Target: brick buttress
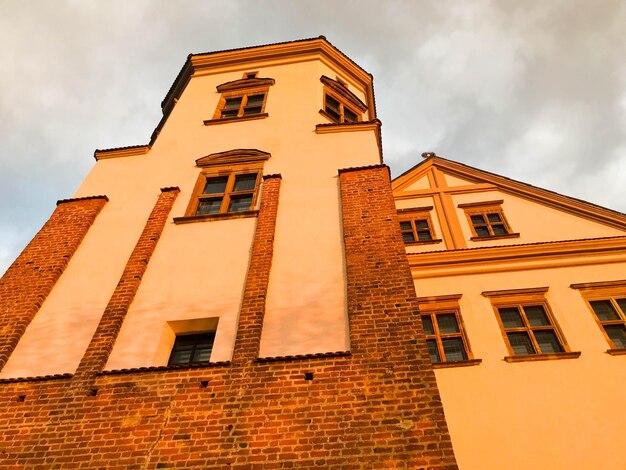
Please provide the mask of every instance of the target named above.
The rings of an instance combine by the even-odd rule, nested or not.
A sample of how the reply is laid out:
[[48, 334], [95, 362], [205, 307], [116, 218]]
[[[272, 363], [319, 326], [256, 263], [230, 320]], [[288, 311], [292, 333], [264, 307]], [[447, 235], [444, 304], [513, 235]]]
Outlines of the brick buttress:
[[6, 272], [0, 280], [0, 370], [5, 366], [8, 359], [27, 328], [52, 290], [99, 213], [108, 200], [105, 195], [92, 197], [63, 200], [57, 202], [57, 207], [49, 219]]

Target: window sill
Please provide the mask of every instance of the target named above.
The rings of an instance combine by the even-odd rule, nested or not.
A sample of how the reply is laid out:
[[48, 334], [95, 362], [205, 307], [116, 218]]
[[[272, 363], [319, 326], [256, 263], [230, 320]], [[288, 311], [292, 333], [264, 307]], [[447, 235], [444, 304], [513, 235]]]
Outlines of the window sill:
[[580, 350], [575, 352], [552, 353], [546, 354], [534, 354], [530, 355], [508, 356], [504, 357], [504, 361], [511, 363], [515, 362], [536, 361], [552, 360], [565, 359], [573, 359], [578, 358], [581, 354]]
[[611, 355], [626, 355], [626, 348], [617, 348], [615, 349], [609, 349], [605, 352]]
[[207, 120], [203, 121], [204, 125], [206, 126], [218, 124], [246, 121], [252, 120], [263, 119], [270, 115], [267, 113], [263, 113], [259, 114], [239, 117], [225, 118]]
[[417, 246], [421, 245], [432, 244], [441, 243], [443, 239], [432, 239], [434, 240], [423, 241], [405, 242], [404, 245], [407, 246]]
[[474, 366], [479, 365], [482, 361], [482, 359], [469, 359], [471, 360], [454, 361], [437, 363], [433, 364], [433, 368], [436, 369], [446, 368], [461, 367]]
[[172, 220], [176, 224], [181, 224], [198, 222], [202, 222], [219, 221], [232, 219], [257, 217], [259, 210], [247, 210], [249, 211], [244, 211], [220, 214], [212, 214], [176, 217]]
[[481, 237], [475, 236], [470, 238], [471, 241], [487, 241], [497, 239], [517, 238], [521, 237], [519, 233], [511, 233], [511, 234], [495, 236], [489, 236]]

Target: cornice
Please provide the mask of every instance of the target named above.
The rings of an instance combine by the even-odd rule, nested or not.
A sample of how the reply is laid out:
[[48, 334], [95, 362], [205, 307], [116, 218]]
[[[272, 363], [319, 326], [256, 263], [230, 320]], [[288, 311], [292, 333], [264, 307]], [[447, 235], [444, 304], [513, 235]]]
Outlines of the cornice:
[[[608, 256], [611, 262], [626, 262], [626, 236], [599, 238], [498, 246], [418, 253], [411, 253], [407, 255], [414, 279], [465, 274], [497, 272], [505, 270], [515, 270], [534, 269], [543, 267], [576, 266], [598, 262], [601, 257], [605, 263]], [[581, 260], [582, 256], [590, 259], [585, 261]]]
[[221, 84], [216, 87], [217, 92], [221, 93], [230, 91], [239, 90], [262, 87], [267, 87], [271, 86], [275, 84], [275, 80], [271, 78], [245, 78], [228, 82]]
[[134, 146], [130, 146], [106, 149], [96, 149], [94, 153], [94, 158], [98, 161], [104, 159], [116, 158], [123, 157], [143, 155], [148, 153], [150, 149], [150, 145], [138, 145]]

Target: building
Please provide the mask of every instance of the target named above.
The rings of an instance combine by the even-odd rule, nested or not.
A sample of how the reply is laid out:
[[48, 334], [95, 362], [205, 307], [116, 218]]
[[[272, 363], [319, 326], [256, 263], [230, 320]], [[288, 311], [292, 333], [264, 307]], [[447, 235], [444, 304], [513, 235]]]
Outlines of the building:
[[53, 215], [0, 281], [0, 423], [5, 440], [0, 445], [0, 461], [9, 468], [431, 468], [435, 469], [624, 468], [619, 429], [626, 423], [620, 410], [625, 397], [624, 359], [626, 328], [626, 215], [427, 154], [424, 161], [392, 182], [384, 163], [371, 76], [322, 37], [306, 40], [189, 56], [162, 104], [164, 115], [147, 145], [95, 151], [96, 165], [71, 199], [60, 201]]

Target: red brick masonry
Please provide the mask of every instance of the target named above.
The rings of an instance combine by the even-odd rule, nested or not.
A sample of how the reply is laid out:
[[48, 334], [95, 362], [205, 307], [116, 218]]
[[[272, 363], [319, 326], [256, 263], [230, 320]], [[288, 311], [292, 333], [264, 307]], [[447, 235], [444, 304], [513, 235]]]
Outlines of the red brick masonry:
[[0, 371], [4, 366], [25, 331], [58, 280], [89, 229], [108, 199], [104, 195], [87, 198], [71, 199], [59, 201], [51, 217], [0, 279]]
[[432, 368], [429, 361], [417, 310], [416, 299], [397, 221], [386, 167], [380, 166], [340, 172], [347, 278], [347, 290], [352, 352], [289, 358], [255, 358], [258, 350], [279, 194], [280, 178], [267, 178], [263, 186], [261, 205], [246, 284], [233, 363], [109, 372], [98, 374], [90, 390], [70, 396], [65, 395], [72, 378], [5, 381], [0, 388], [0, 468], [103, 468], [144, 469], [166, 468], [265, 469], [297, 468], [386, 469], [457, 469]]

